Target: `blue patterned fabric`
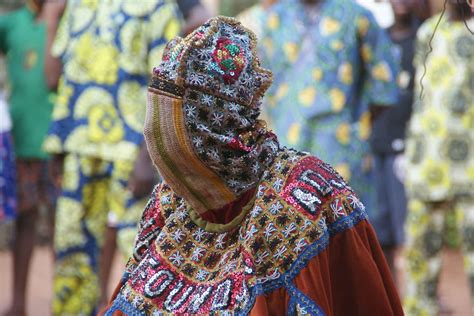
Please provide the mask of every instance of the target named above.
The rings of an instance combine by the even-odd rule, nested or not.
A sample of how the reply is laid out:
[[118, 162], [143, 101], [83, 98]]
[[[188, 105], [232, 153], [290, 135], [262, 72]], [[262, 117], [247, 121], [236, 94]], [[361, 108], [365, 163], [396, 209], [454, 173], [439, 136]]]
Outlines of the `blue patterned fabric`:
[[66, 8], [52, 50], [53, 55], [60, 57], [65, 68], [58, 87], [58, 96], [53, 112], [53, 121], [43, 147], [50, 153], [68, 152], [101, 158], [105, 160], [134, 160], [140, 145], [143, 141], [143, 125], [145, 113], [147, 83], [152, 67], [160, 62], [165, 43], [179, 33], [180, 27], [179, 13], [175, 3], [162, 0], [149, 0], [144, 2], [128, 1], [71, 1]]
[[374, 104], [388, 106], [396, 103], [398, 95], [396, 79], [398, 72], [397, 53], [385, 31], [377, 25], [371, 13], [351, 0], [338, 0], [324, 1], [312, 12], [298, 1], [285, 1], [279, 3], [272, 8], [267, 16], [262, 39], [262, 64], [274, 73], [274, 83], [267, 94], [266, 109], [270, 119], [270, 125], [276, 132], [281, 143], [317, 155], [332, 165], [347, 180], [369, 210], [375, 210], [375, 196], [371, 166], [367, 157], [369, 153], [370, 121], [369, 106]]
[[12, 138], [10, 132], [2, 132], [0, 135], [0, 222], [10, 220], [15, 218], [17, 205], [16, 190], [16, 174], [13, 144]]

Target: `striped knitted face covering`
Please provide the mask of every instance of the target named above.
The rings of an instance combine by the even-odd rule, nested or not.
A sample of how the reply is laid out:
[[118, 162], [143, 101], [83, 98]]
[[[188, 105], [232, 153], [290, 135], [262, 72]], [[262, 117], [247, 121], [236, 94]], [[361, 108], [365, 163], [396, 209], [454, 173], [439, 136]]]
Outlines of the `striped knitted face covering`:
[[273, 160], [279, 146], [275, 135], [267, 131], [262, 121], [258, 120], [259, 108], [263, 94], [271, 82], [271, 73], [259, 67], [255, 52], [256, 40], [254, 35], [243, 27], [234, 19], [219, 17], [212, 19], [184, 39], [178, 38], [170, 42], [165, 49], [162, 63], [154, 71], [149, 90], [144, 134], [150, 155], [164, 180], [199, 213], [216, 210], [236, 200], [243, 194], [256, 186]]

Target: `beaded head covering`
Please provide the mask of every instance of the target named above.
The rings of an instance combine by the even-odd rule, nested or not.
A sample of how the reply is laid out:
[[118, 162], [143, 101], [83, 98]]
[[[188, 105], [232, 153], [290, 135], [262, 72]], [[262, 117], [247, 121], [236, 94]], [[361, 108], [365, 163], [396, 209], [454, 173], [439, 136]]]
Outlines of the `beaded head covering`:
[[266, 130], [264, 122], [257, 119], [260, 112], [261, 101], [264, 93], [271, 83], [271, 72], [260, 67], [256, 52], [256, 36], [234, 19], [225, 17], [214, 17], [185, 38], [175, 38], [166, 45], [161, 65], [153, 70], [153, 75], [149, 89], [146, 121], [145, 126], [145, 137], [150, 154], [164, 180], [199, 213], [217, 209], [237, 199], [246, 191], [256, 186], [265, 170], [271, 163], [279, 146], [275, 136]]

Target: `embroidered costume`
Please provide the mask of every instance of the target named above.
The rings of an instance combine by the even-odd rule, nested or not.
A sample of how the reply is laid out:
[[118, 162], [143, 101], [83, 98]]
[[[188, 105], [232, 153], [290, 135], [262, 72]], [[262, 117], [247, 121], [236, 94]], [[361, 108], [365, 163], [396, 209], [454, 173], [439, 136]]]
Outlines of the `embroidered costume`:
[[301, 150], [320, 155], [321, 159], [333, 165], [350, 184], [370, 212], [375, 212], [377, 208], [373, 171], [369, 162], [370, 149], [368, 141], [371, 127], [369, 110], [371, 105], [388, 106], [396, 104], [398, 88], [395, 79], [399, 70], [389, 37], [377, 24], [371, 13], [352, 0], [322, 0], [313, 5], [305, 5], [302, 0], [284, 0], [277, 3], [270, 8], [263, 27], [261, 45], [262, 64], [273, 71], [275, 80], [267, 95], [265, 105], [270, 121], [282, 144]]
[[264, 122], [258, 120], [260, 104], [264, 93], [271, 83], [271, 72], [261, 68], [255, 53], [256, 39], [253, 33], [232, 18], [218, 17], [210, 20], [184, 39], [178, 38], [170, 42], [165, 50], [161, 65], [155, 69], [149, 90], [145, 130], [145, 136], [150, 154], [165, 182], [156, 187], [142, 217], [133, 253], [111, 303], [102, 313], [106, 315], [336, 315], [403, 315], [392, 279], [362, 204], [348, 185], [330, 166], [313, 156], [279, 146], [276, 136], [265, 128]]
[[59, 27], [52, 50], [53, 54], [61, 59], [63, 66], [50, 132], [45, 142], [45, 147], [50, 153], [65, 154], [61, 196], [58, 200], [56, 222], [55, 249], [56, 255], [54, 285], [53, 315], [94, 315], [99, 292], [98, 279], [98, 266], [100, 250], [104, 242], [104, 235], [108, 218], [117, 227], [118, 247], [127, 258], [130, 254], [138, 220], [147, 200], [134, 198], [127, 186], [143, 139], [142, 131], [145, 112], [146, 88], [150, 66], [160, 62], [162, 52], [167, 41], [179, 33], [180, 24], [175, 3], [167, 0], [121, 1], [69, 1]]

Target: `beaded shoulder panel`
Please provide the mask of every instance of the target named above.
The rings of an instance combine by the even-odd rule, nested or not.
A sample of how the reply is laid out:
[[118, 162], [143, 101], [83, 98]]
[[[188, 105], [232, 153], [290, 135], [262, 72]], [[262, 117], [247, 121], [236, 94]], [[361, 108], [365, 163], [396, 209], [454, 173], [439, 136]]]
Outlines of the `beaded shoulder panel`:
[[207, 231], [194, 223], [190, 216], [190, 206], [166, 185], [157, 187], [143, 215], [134, 254], [129, 263], [123, 280], [124, 284], [109, 313], [119, 309], [132, 315], [198, 314], [245, 315], [250, 312], [258, 295], [265, 294], [282, 287], [288, 291], [290, 298], [288, 315], [301, 314], [323, 315], [322, 309], [294, 287], [292, 280], [306, 264], [329, 244], [331, 236], [349, 228], [366, 218], [363, 206], [348, 185], [331, 167], [315, 157], [288, 149], [282, 149], [271, 168], [266, 171], [257, 191], [257, 196], [253, 206], [238, 226], [221, 233]]

